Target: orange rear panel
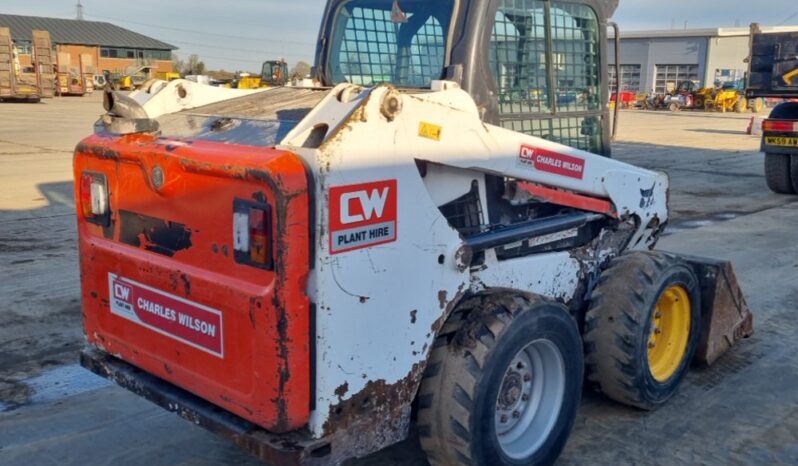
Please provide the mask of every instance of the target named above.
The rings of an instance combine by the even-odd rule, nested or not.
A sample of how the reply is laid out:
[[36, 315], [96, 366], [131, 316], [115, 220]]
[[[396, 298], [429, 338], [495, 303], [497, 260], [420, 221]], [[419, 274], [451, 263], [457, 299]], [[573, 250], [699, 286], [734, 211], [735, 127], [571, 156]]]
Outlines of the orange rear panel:
[[[307, 423], [310, 409], [310, 306], [305, 291], [310, 265], [310, 203], [307, 174], [302, 160], [295, 154], [277, 149], [198, 141], [174, 141], [142, 135], [119, 137], [92, 135], [77, 146], [75, 158], [76, 199], [81, 202], [79, 178], [85, 170], [107, 176], [111, 215], [111, 225], [103, 226], [86, 221], [77, 207], [85, 330], [89, 341], [102, 349], [272, 431], [282, 432], [298, 428]], [[233, 208], [235, 199], [270, 204], [272, 217], [269, 239], [274, 261], [273, 271], [237, 262], [233, 248]]]

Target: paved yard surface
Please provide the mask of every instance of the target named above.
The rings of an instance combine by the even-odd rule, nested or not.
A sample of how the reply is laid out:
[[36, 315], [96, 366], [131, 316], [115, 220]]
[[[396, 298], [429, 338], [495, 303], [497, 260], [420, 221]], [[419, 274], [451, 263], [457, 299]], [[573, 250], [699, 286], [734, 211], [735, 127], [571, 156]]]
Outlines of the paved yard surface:
[[[619, 406], [587, 391], [574, 432], [559, 465], [629, 464], [798, 464], [798, 321], [794, 318], [798, 289], [795, 283], [798, 255], [795, 232], [798, 227], [798, 196], [776, 196], [766, 189], [757, 139], [745, 135], [747, 115], [623, 111], [619, 140], [615, 147], [615, 158], [666, 172], [671, 176], [672, 226], [660, 245], [661, 249], [733, 259], [756, 320], [757, 333], [711, 368], [693, 370], [680, 392], [667, 406], [652, 414]], [[0, 464], [24, 466], [54, 464], [175, 465], [260, 464], [234, 446], [74, 366], [82, 341], [70, 152], [101, 111], [99, 93], [87, 98], [57, 99], [38, 105], [0, 104], [0, 384]], [[412, 439], [351, 465], [426, 465]]]

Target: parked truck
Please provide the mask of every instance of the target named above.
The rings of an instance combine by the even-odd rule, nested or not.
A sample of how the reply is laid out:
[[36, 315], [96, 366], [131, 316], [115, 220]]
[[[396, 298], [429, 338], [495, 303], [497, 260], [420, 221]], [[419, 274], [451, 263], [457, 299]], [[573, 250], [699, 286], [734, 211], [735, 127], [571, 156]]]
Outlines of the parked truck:
[[775, 106], [767, 119], [763, 121], [761, 150], [765, 153], [765, 171], [768, 188], [779, 194], [798, 194], [798, 100], [798, 32], [775, 32], [763, 33], [759, 25], [755, 23], [751, 26], [749, 69], [746, 96], [750, 99], [775, 98], [786, 100]]
[[[562, 451], [578, 413], [583, 380], [615, 401], [652, 411], [674, 395], [692, 362], [712, 363], [737, 340], [752, 333], [752, 319], [729, 262], [683, 257], [653, 249], [668, 223], [668, 176], [610, 159], [605, 27], [618, 1], [330, 0], [324, 12], [315, 58], [319, 88], [221, 89], [178, 79], [126, 95], [106, 89], [106, 113], [93, 134], [78, 144], [74, 158], [83, 307], [88, 348], [80, 355], [83, 366], [232, 441], [273, 465], [336, 465], [404, 440], [413, 425], [432, 465], [528, 465], [552, 463]], [[536, 61], [559, 50], [561, 46], [579, 66], [559, 68], [560, 61]], [[542, 95], [532, 108], [529, 89], [550, 86]], [[574, 30], [561, 35], [553, 24], [567, 25]]]

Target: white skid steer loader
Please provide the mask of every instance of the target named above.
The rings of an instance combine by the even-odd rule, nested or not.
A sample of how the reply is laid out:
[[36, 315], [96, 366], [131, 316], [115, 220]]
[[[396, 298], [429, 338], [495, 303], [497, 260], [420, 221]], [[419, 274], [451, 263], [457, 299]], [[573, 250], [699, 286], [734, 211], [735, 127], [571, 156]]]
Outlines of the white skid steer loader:
[[707, 364], [752, 330], [752, 319], [728, 262], [682, 257], [652, 250], [668, 221], [668, 177], [610, 159], [604, 30], [618, 2], [591, 0], [330, 0], [324, 14], [315, 63], [319, 88], [275, 88], [243, 94], [182, 81], [152, 84], [129, 96], [106, 91], [106, 114], [75, 154], [85, 328], [90, 347], [82, 353], [83, 366], [232, 441], [272, 464], [338, 464], [406, 439], [413, 424], [432, 465], [528, 465], [554, 462], [566, 443], [578, 409], [584, 379], [611, 399], [643, 409], [655, 409], [671, 397], [694, 359]]

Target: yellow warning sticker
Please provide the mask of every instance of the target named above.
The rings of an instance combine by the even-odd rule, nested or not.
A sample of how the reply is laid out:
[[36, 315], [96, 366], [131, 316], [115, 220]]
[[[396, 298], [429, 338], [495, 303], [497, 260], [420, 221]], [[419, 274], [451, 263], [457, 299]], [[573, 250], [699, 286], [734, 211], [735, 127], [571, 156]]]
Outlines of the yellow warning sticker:
[[422, 121], [419, 126], [419, 136], [422, 137], [438, 141], [440, 141], [441, 137], [442, 127], [434, 124]]

